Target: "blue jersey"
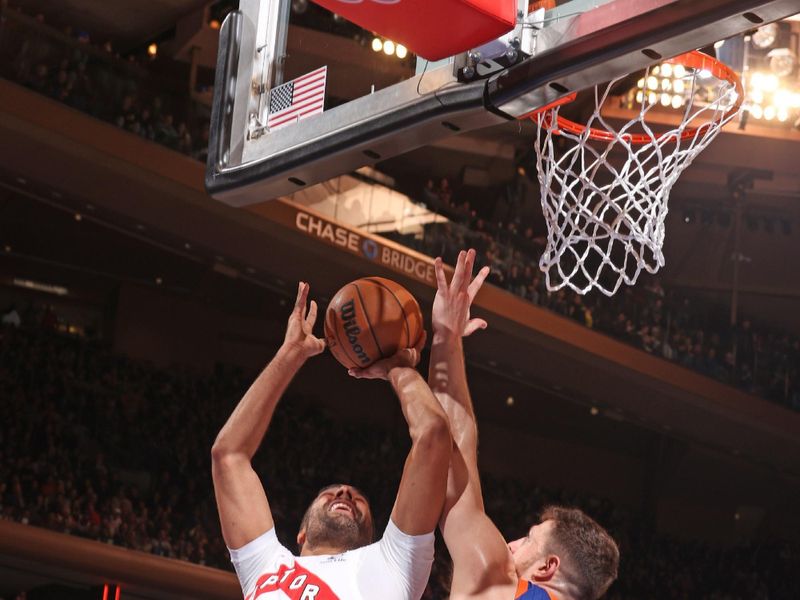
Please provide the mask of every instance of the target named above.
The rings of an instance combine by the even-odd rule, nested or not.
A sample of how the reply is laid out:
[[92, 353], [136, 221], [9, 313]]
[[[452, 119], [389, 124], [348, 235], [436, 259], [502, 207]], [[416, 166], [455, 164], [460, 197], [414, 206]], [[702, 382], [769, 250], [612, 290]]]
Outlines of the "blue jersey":
[[515, 597], [515, 600], [557, 600], [542, 588], [528, 581], [520, 581], [518, 585]]

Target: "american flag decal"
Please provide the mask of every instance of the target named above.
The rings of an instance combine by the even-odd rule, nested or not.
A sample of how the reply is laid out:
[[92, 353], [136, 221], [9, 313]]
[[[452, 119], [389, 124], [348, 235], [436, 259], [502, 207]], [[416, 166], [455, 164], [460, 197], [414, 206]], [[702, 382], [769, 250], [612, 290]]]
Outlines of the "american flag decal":
[[274, 88], [270, 91], [267, 125], [271, 131], [297, 122], [312, 115], [323, 112], [327, 72], [327, 65]]

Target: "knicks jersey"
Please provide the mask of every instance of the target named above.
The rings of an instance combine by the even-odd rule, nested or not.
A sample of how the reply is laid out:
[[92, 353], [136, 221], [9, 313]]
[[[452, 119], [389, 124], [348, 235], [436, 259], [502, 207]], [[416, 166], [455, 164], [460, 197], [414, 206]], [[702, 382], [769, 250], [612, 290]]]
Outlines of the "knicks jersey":
[[518, 585], [514, 600], [558, 600], [555, 598], [550, 596], [549, 593], [542, 588], [528, 581], [520, 581]]

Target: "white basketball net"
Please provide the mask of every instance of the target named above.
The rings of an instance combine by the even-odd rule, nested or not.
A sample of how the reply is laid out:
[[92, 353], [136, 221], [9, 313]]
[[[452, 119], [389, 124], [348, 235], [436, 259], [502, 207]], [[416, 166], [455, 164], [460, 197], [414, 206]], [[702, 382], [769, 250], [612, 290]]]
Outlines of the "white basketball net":
[[[645, 119], [649, 111], [657, 105], [661, 94], [649, 94], [645, 88], [638, 117], [617, 128], [601, 115], [601, 109], [616, 81], [595, 88], [595, 109], [581, 135], [560, 130], [557, 119], [560, 107], [549, 108], [532, 118], [538, 125], [536, 149], [542, 206], [548, 229], [547, 245], [539, 264], [545, 274], [548, 291], [569, 287], [581, 295], [595, 288], [611, 297], [623, 283], [633, 285], [643, 269], [653, 274], [665, 264], [662, 251], [669, 193], [682, 172], [702, 150], [708, 146], [722, 128], [739, 111], [731, 111], [738, 97], [735, 83], [719, 79], [712, 101], [699, 105], [692, 101], [697, 89], [697, 71], [689, 70], [686, 87], [689, 93], [681, 124], [666, 132], [655, 133]], [[610, 134], [608, 141], [590, 140], [589, 127], [603, 129]], [[646, 135], [643, 143], [632, 144], [630, 138], [633, 133]], [[681, 140], [681, 134], [692, 128], [698, 128], [697, 134]]]

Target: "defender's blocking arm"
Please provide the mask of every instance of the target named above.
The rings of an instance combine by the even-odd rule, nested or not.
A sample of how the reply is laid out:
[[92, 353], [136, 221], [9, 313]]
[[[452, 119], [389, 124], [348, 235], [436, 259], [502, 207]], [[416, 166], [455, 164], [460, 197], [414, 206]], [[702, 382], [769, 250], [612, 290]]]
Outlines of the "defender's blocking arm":
[[441, 259], [436, 260], [437, 291], [433, 311], [434, 338], [431, 353], [429, 383], [448, 416], [455, 446], [451, 460], [446, 501], [440, 524], [454, 567], [451, 599], [502, 597], [511, 598], [516, 579], [513, 561], [503, 537], [485, 513], [477, 462], [478, 434], [474, 411], [467, 383], [462, 338], [486, 327], [486, 321], [470, 318], [469, 307], [489, 272], [488, 268], [483, 268], [471, 282], [475, 252], [460, 252], [452, 282], [447, 284]]

